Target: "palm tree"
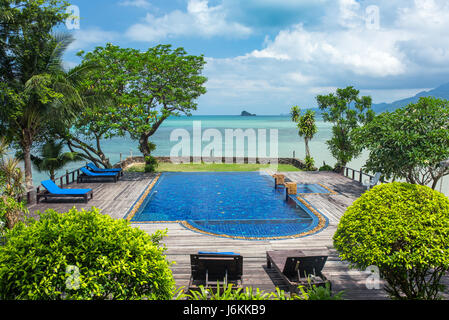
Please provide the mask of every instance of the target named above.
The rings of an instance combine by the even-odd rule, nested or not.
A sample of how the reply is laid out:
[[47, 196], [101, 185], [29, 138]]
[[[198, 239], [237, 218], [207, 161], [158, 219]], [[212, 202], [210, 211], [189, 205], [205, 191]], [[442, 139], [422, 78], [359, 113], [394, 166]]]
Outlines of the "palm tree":
[[315, 121], [315, 112], [311, 110], [307, 110], [304, 115], [301, 115], [301, 109], [297, 106], [293, 106], [290, 113], [292, 119], [297, 125], [299, 131], [298, 132], [299, 136], [303, 137], [305, 142], [306, 162], [309, 168], [313, 167], [313, 159], [311, 156], [309, 145], [310, 140], [312, 139], [317, 132], [317, 127]]
[[315, 121], [315, 112], [311, 110], [307, 110], [304, 115], [301, 115], [301, 109], [297, 106], [292, 107], [290, 114], [292, 120], [296, 123], [299, 130], [298, 132], [299, 136], [304, 137], [306, 150], [306, 158], [311, 158], [310, 150], [309, 145], [310, 140], [312, 139], [317, 132], [317, 129]]
[[41, 146], [40, 151], [40, 156], [31, 155], [31, 160], [39, 172], [48, 172], [51, 180], [55, 181], [55, 171], [62, 169], [66, 165], [71, 162], [81, 161], [83, 159], [78, 153], [74, 152], [62, 152], [64, 146], [63, 142], [55, 142], [54, 140], [50, 140]]
[[[37, 138], [42, 135], [50, 121], [65, 121], [75, 117], [84, 106], [84, 101], [77, 88], [79, 79], [82, 72], [81, 68], [75, 68], [67, 72], [64, 68], [62, 62], [63, 55], [67, 48], [73, 41], [73, 37], [65, 33], [43, 38], [39, 43], [39, 50], [35, 51], [20, 47], [14, 50], [23, 50], [29, 54], [17, 55], [15, 66], [15, 77], [9, 80], [9, 86], [14, 88], [14, 99], [7, 100], [6, 105], [11, 104], [11, 107], [5, 109], [6, 115], [2, 114], [3, 123], [7, 123], [7, 134], [23, 154], [25, 177], [27, 188], [33, 188], [32, 171], [31, 150]], [[10, 114], [8, 110], [15, 110]]]

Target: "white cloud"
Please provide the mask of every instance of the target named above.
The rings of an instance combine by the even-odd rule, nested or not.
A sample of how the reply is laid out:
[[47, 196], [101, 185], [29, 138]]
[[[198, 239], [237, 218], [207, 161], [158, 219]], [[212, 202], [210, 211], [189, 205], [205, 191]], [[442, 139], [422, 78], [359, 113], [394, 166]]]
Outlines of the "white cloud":
[[333, 8], [329, 8], [320, 24], [311, 25], [299, 23], [279, 31], [273, 39], [266, 37], [260, 48], [242, 56], [225, 59], [208, 59], [206, 73], [209, 78], [207, 95], [202, 99], [205, 105], [220, 105], [224, 106], [254, 104], [265, 110], [276, 110], [287, 111], [289, 105], [302, 104], [312, 107], [316, 106], [315, 96], [335, 91], [339, 87], [352, 85], [361, 90], [361, 93], [371, 95], [375, 103], [390, 102], [412, 96], [430, 86], [445, 83], [449, 70], [449, 2], [445, 0], [417, 0], [413, 2], [400, 0], [393, 6], [391, 1], [379, 0], [380, 23], [378, 29], [369, 28], [365, 25], [366, 21], [365, 10], [372, 1], [339, 0], [333, 3]]
[[[327, 18], [333, 17], [334, 21], [326, 21], [326, 27], [322, 29], [318, 26], [308, 27], [298, 24], [279, 32], [273, 41], [265, 41], [264, 48], [249, 53], [244, 57], [263, 58], [282, 60], [288, 60], [311, 64], [325, 68], [330, 68], [359, 75], [371, 77], [385, 77], [405, 75], [410, 72], [432, 68], [436, 71], [449, 63], [449, 2], [442, 0], [416, 0], [412, 3], [404, 1], [396, 7], [394, 21], [389, 24], [381, 24], [378, 30], [369, 29], [365, 24], [365, 12], [366, 6], [354, 0], [339, 0], [337, 7], [333, 11], [333, 16], [328, 12]], [[384, 7], [379, 6], [381, 14]], [[333, 24], [333, 28], [328, 27]]]
[[283, 60], [295, 60], [304, 63], [316, 64], [322, 66], [333, 66], [346, 70], [352, 70], [355, 74], [375, 76], [385, 76], [402, 74], [405, 69], [401, 54], [395, 46], [398, 35], [383, 31], [374, 32], [367, 30], [350, 29], [350, 31], [342, 30], [333, 32], [307, 31], [303, 25], [299, 24], [289, 29], [281, 31], [271, 43], [261, 50], [256, 50], [246, 56], [260, 58], [271, 58]]
[[132, 25], [127, 31], [126, 34], [130, 39], [140, 41], [154, 41], [166, 38], [185, 36], [196, 36], [208, 38], [214, 36], [222, 36], [242, 38], [250, 35], [252, 31], [250, 28], [236, 22], [230, 20], [226, 11], [222, 5], [210, 6], [207, 0], [189, 0], [186, 12], [176, 10], [158, 18], [150, 13], [147, 14], [144, 22]]

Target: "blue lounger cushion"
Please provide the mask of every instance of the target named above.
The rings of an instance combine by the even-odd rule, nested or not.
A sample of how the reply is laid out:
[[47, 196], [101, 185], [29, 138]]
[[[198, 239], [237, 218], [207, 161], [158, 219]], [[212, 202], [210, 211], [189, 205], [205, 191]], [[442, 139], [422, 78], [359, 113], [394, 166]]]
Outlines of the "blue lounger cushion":
[[98, 168], [94, 163], [88, 163], [87, 165], [92, 171], [99, 172], [121, 172], [122, 170], [121, 168], [117, 168], [107, 169]]
[[91, 189], [62, 189], [57, 186], [52, 180], [45, 180], [47, 181], [42, 181], [41, 183], [48, 192], [52, 194], [67, 195], [80, 195], [85, 194], [93, 190]]
[[112, 172], [96, 173], [91, 171], [84, 167], [83, 167], [79, 169], [82, 171], [81, 172], [89, 176], [96, 177], [114, 176], [117, 176], [117, 172]]
[[240, 255], [240, 254], [232, 252], [211, 252], [199, 251], [198, 254], [213, 255], [213, 254], [220, 255]]

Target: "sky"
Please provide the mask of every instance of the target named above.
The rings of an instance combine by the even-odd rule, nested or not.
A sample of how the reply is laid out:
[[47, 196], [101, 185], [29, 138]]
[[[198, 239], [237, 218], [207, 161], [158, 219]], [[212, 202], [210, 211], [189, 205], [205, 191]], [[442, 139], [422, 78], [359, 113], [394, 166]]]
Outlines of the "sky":
[[79, 28], [72, 22], [66, 26], [76, 39], [65, 54], [65, 65], [70, 68], [81, 62], [76, 55], [79, 50], [90, 51], [109, 42], [116, 45], [144, 50], [159, 44], [170, 44], [174, 47], [183, 47], [188, 54], [203, 55], [207, 63], [202, 73], [208, 78], [206, 85], [207, 92], [197, 100], [198, 108], [196, 115], [226, 115], [239, 114], [243, 110], [260, 115], [287, 114], [292, 106], [297, 105], [303, 108], [315, 108], [317, 94], [328, 94], [346, 86], [354, 86], [364, 95], [371, 95], [374, 103], [391, 102], [412, 96], [421, 91], [434, 88], [449, 81], [449, 0], [209, 0], [68, 0], [79, 9]]

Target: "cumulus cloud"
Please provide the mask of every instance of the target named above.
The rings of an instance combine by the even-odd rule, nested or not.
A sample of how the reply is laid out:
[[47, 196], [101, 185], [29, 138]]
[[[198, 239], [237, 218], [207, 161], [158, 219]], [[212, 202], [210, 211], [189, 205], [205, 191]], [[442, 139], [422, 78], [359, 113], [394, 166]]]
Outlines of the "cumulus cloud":
[[[224, 105], [239, 105], [239, 99], [249, 104], [252, 98], [254, 103], [269, 110], [274, 106], [281, 107], [286, 111], [290, 103], [303, 103], [312, 107], [316, 105], [315, 95], [334, 91], [338, 87], [353, 85], [360, 89], [362, 93], [371, 95], [375, 102], [390, 102], [411, 96], [430, 87], [437, 86], [447, 81], [449, 73], [449, 12], [449, 2], [442, 0], [419, 0], [411, 1], [399, 0], [393, 3], [387, 0], [377, 0], [379, 17], [366, 15], [377, 11], [367, 10], [373, 1], [338, 0], [328, 4], [321, 22], [314, 25], [297, 23], [281, 30], [271, 38], [266, 38], [260, 48], [238, 57], [223, 59], [214, 59], [207, 65], [209, 96], [206, 104], [217, 104], [214, 100]], [[372, 28], [372, 19], [377, 19], [378, 28]]]
[[357, 74], [375, 76], [397, 75], [403, 73], [405, 69], [402, 59], [402, 55], [395, 46], [399, 34], [383, 31], [373, 32], [366, 30], [353, 30], [349, 32], [345, 30], [336, 32], [307, 31], [301, 23], [289, 29], [281, 31], [264, 49], [251, 52], [247, 57], [280, 59], [289, 60], [296, 60], [300, 62], [317, 64], [322, 66], [331, 65], [342, 69], [351, 70]]
[[[446, 1], [428, 0], [415, 0], [411, 6], [405, 3], [396, 9], [397, 15], [393, 24], [386, 26], [379, 23], [380, 29], [369, 28], [366, 24], [366, 7], [362, 7], [360, 3], [354, 0], [339, 0], [339, 10], [334, 19], [335, 28], [324, 31], [315, 27], [314, 30], [309, 30], [301, 23], [279, 32], [273, 41], [268, 41], [263, 49], [255, 50], [245, 56], [248, 57], [298, 61], [304, 63], [311, 63], [321, 66], [337, 68], [343, 71], [351, 71], [355, 74], [373, 77], [383, 77], [404, 75], [412, 69], [420, 68], [449, 62], [449, 36], [447, 32], [449, 28], [449, 5]], [[378, 12], [382, 12], [381, 6]]]
[[157, 17], [148, 12], [144, 21], [133, 25], [127, 30], [126, 34], [130, 39], [140, 41], [155, 41], [161, 39], [173, 37], [188, 36], [204, 37], [208, 38], [213, 36], [242, 37], [250, 35], [252, 31], [250, 28], [239, 23], [230, 20], [226, 11], [223, 5], [210, 6], [207, 0], [189, 0], [187, 6], [187, 11], [185, 12], [178, 10], [173, 11], [163, 16]]

